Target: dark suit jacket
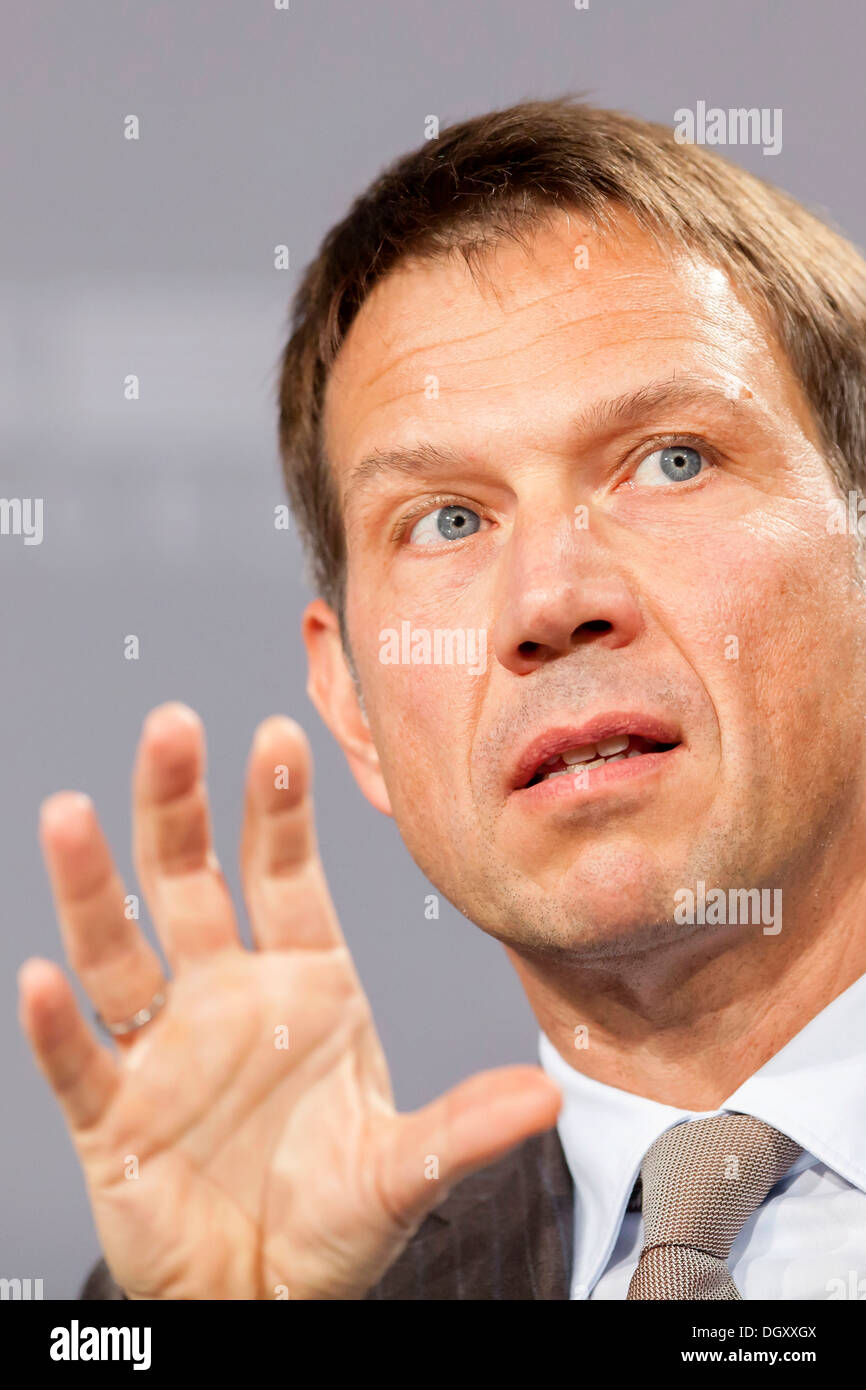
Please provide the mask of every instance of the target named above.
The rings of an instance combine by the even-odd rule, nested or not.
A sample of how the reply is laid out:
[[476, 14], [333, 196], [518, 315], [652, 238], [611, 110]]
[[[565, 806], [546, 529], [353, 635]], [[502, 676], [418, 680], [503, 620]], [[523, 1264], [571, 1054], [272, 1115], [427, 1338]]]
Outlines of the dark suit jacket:
[[[366, 1299], [409, 1300], [505, 1300], [568, 1299], [573, 1246], [573, 1185], [556, 1128], [523, 1142], [497, 1162], [463, 1180], [425, 1220], [396, 1262], [367, 1294]], [[83, 1299], [120, 1299], [124, 1296], [101, 1260], [90, 1274], [79, 1296]]]

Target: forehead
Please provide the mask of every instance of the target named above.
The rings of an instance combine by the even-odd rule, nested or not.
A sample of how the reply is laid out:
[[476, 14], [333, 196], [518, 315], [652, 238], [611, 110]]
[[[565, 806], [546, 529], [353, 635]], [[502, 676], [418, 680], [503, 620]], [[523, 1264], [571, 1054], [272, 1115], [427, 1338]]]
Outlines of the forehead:
[[356, 461], [372, 450], [470, 430], [478, 440], [494, 442], [502, 434], [511, 442], [529, 428], [536, 446], [553, 447], [564, 411], [636, 386], [661, 374], [694, 373], [737, 394], [756, 394], [770, 412], [793, 416], [808, 434], [808, 411], [783, 353], [759, 318], [735, 292], [726, 274], [708, 261], [679, 250], [664, 250], [630, 219], [620, 219], [613, 235], [598, 233], [573, 213], [559, 211], [534, 230], [526, 246], [504, 240], [483, 253], [482, 274], [475, 273], [456, 252], [429, 260], [405, 260], [375, 286], [350, 327], [328, 382], [323, 422], [325, 449], [335, 469], [341, 493]]

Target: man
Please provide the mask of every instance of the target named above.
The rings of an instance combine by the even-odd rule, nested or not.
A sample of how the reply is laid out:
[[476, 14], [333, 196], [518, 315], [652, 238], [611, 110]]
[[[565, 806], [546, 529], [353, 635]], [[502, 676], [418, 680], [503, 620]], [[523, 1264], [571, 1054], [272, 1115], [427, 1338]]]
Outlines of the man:
[[528, 103], [454, 126], [386, 171], [329, 234], [300, 286], [280, 384], [281, 447], [318, 594], [303, 616], [311, 696], [372, 806], [394, 816], [412, 856], [437, 888], [509, 953], [541, 1026], [541, 1068], [509, 1067], [475, 1077], [413, 1115], [395, 1115], [384, 1058], [315, 854], [308, 745], [294, 721], [274, 717], [259, 728], [250, 757], [241, 859], [257, 950], [245, 952], [209, 837], [201, 723], [184, 706], [161, 706], [145, 723], [134, 780], [135, 861], [171, 975], [124, 913], [124, 892], [88, 801], [66, 792], [45, 804], [41, 834], [68, 957], [120, 1053], [98, 1046], [57, 966], [30, 960], [21, 971], [22, 1024], [63, 1109], [83, 1167], [104, 1255], [84, 1296], [144, 1298], [829, 1298], [866, 1254], [863, 971], [866, 620], [856, 505], [866, 454], [866, 267], [853, 247], [780, 192], [657, 126], [568, 101]]

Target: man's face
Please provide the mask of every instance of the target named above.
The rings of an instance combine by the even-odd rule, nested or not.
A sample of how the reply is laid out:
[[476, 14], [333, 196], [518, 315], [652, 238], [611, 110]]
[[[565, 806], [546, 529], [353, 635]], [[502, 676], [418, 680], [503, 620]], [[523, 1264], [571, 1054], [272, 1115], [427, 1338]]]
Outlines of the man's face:
[[[343, 500], [348, 552], [346, 623], [389, 803], [409, 850], [430, 880], [469, 918], [513, 947], [605, 955], [701, 930], [674, 924], [678, 889], [803, 887], [822, 847], [859, 812], [864, 745], [863, 603], [854, 579], [853, 540], [827, 527], [835, 490], [805, 402], [780, 350], [719, 269], [679, 254], [669, 259], [625, 219], [617, 243], [600, 241], [582, 221], [560, 212], [536, 232], [529, 255], [511, 241], [486, 254], [486, 277], [473, 277], [461, 256], [403, 264], [376, 286], [349, 331], [327, 390], [324, 439]], [[584, 769], [616, 745], [598, 742], [618, 730], [630, 739], [625, 758]], [[364, 459], [386, 454], [404, 465], [358, 470]]]

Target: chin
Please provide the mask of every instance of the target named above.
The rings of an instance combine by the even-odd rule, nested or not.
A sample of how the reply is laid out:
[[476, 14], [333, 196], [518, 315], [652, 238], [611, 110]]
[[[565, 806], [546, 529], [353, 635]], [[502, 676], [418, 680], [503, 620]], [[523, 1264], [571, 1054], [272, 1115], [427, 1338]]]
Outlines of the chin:
[[577, 966], [591, 962], [636, 957], [701, 935], [706, 939], [709, 928], [700, 924], [685, 924], [675, 920], [672, 909], [673, 894], [660, 906], [657, 892], [650, 897], [633, 894], [625, 904], [621, 894], [608, 891], [604, 896], [582, 893], [559, 899], [549, 894], [533, 905], [525, 904], [523, 912], [511, 912], [506, 932], [494, 932], [517, 953], [557, 958], [563, 963]]

